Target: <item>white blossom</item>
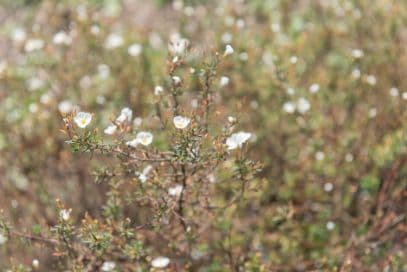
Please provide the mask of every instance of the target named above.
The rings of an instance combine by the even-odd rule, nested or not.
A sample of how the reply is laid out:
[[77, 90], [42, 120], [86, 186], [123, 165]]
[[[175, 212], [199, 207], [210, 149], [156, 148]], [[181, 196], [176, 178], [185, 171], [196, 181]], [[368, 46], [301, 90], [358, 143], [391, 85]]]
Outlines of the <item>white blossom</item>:
[[376, 85], [377, 81], [376, 77], [373, 75], [367, 75], [365, 79], [368, 84], [374, 86], [372, 85]]
[[271, 30], [275, 33], [276, 33], [280, 32], [281, 28], [279, 23], [272, 23], [271, 26]]
[[61, 101], [58, 105], [58, 109], [60, 113], [65, 115], [71, 112], [72, 112], [73, 108], [73, 104], [68, 100], [63, 100], [65, 101]]
[[229, 44], [228, 43], [225, 47], [224, 56], [230, 55], [234, 53], [234, 51], [233, 47]]
[[297, 104], [297, 109], [299, 113], [303, 114], [307, 112], [311, 107], [311, 106], [308, 100], [302, 97], [298, 99]]
[[120, 114], [116, 119], [116, 123], [121, 124], [127, 121], [127, 122], [131, 122], [132, 121], [132, 117], [133, 113], [131, 109], [127, 107], [126, 107], [122, 109]]
[[174, 196], [176, 197], [180, 196], [181, 193], [183, 189], [183, 186], [181, 185], [176, 185], [168, 189], [168, 193], [170, 196]]
[[97, 25], [92, 25], [90, 29], [91, 34], [95, 35], [95, 36], [99, 34], [100, 32], [100, 27]]
[[317, 153], [316, 151], [315, 158], [316, 160], [321, 161], [325, 158], [325, 156], [324, 152], [320, 151], [318, 151]]
[[331, 192], [332, 191], [334, 186], [333, 185], [332, 183], [328, 182], [324, 184], [324, 191], [329, 192]]
[[39, 260], [37, 259], [33, 259], [32, 263], [32, 267], [36, 269], [39, 268]]
[[29, 91], [35, 91], [42, 88], [45, 85], [43, 80], [37, 77], [31, 77], [27, 82], [27, 86]]
[[403, 100], [407, 100], [407, 92], [403, 92], [402, 94], [402, 98]]
[[390, 90], [390, 95], [394, 97], [400, 96], [399, 95], [399, 91], [396, 87], [392, 87]]
[[0, 245], [2, 245], [6, 243], [7, 241], [7, 237], [1, 233], [0, 234]]
[[315, 84], [313, 84], [309, 87], [309, 91], [312, 93], [316, 93], [318, 92], [320, 88], [319, 84], [313, 83]]
[[25, 40], [26, 38], [26, 33], [25, 29], [21, 28], [15, 28], [12, 32], [11, 37], [13, 41], [17, 42], [21, 42]]
[[179, 85], [181, 82], [181, 78], [178, 76], [172, 76], [172, 79], [175, 85]]
[[136, 117], [135, 119], [134, 117], [133, 124], [136, 128], [137, 127], [141, 126], [142, 122], [142, 118], [140, 117]]
[[74, 118], [74, 122], [76, 123], [78, 127], [83, 128], [84, 128], [89, 125], [92, 119], [92, 114], [87, 112], [78, 112]]
[[360, 78], [361, 74], [361, 72], [358, 68], [354, 68], [356, 69], [353, 69], [351, 74], [354, 79], [356, 79]]
[[233, 37], [231, 33], [227, 32], [226, 32], [222, 34], [221, 39], [223, 43], [228, 44], [231, 42], [232, 42]]
[[110, 76], [110, 67], [108, 65], [104, 64], [99, 64], [97, 67], [98, 75], [100, 79], [105, 80]]
[[163, 268], [167, 267], [170, 262], [170, 259], [166, 257], [160, 256], [155, 258], [151, 261], [151, 265], [155, 268]]
[[150, 165], [147, 165], [143, 170], [142, 172], [136, 172], [136, 174], [140, 181], [143, 183], [146, 181], [147, 181], [149, 172], [154, 168]]
[[361, 58], [365, 55], [364, 54], [363, 50], [359, 49], [353, 49], [352, 51], [352, 55], [353, 57], [359, 59], [357, 58]]
[[294, 113], [296, 109], [296, 105], [292, 102], [285, 102], [283, 105], [283, 109], [286, 113], [290, 113], [290, 114]]
[[113, 135], [117, 130], [117, 126], [115, 125], [109, 125], [106, 129], [105, 127], [104, 133], [108, 135]]
[[187, 39], [181, 38], [177, 35], [173, 35], [168, 45], [168, 49], [171, 54], [175, 56], [180, 56], [184, 54], [189, 44], [189, 42]]
[[137, 133], [135, 141], [136, 141], [136, 146], [139, 143], [145, 146], [147, 146], [151, 144], [153, 140], [153, 134], [149, 132], [143, 131]]
[[58, 45], [62, 44], [66, 45], [70, 45], [72, 42], [72, 37], [69, 35], [64, 31], [58, 31], [53, 37], [53, 43]]
[[105, 41], [105, 43], [104, 45], [106, 49], [113, 49], [121, 46], [124, 44], [124, 40], [122, 36], [116, 33], [113, 33], [109, 34]]
[[236, 133], [232, 134], [228, 139], [227, 137], [226, 144], [229, 150], [231, 150], [242, 147], [243, 144], [247, 141], [248, 141], [251, 136], [251, 133], [249, 133], [241, 131], [241, 132]]
[[71, 211], [70, 210], [62, 209], [61, 211], [60, 209], [59, 215], [60, 219], [64, 221], [68, 221], [70, 219], [70, 215]]
[[142, 51], [143, 48], [141, 44], [135, 43], [131, 45], [128, 48], [128, 54], [131, 56], [136, 57], [140, 55]]
[[326, 225], [327, 230], [331, 231], [332, 230], [335, 228], [335, 223], [331, 221], [328, 221]]
[[174, 126], [179, 129], [183, 129], [187, 127], [189, 124], [191, 120], [190, 118], [181, 116], [175, 116], [173, 119]]
[[154, 94], [157, 96], [161, 94], [161, 92], [162, 94], [164, 90], [162, 86], [158, 85], [156, 86], [155, 86], [154, 90]]
[[105, 261], [102, 265], [101, 270], [104, 272], [109, 272], [113, 270], [116, 266], [115, 262], [111, 261]]
[[224, 86], [228, 85], [230, 80], [229, 77], [223, 76], [220, 78], [220, 86], [224, 87]]
[[41, 50], [44, 47], [45, 43], [42, 39], [30, 39], [26, 41], [24, 48], [25, 52], [32, 52], [37, 50]]
[[228, 122], [233, 123], [235, 123], [237, 119], [235, 119], [237, 118], [233, 116], [229, 116], [227, 117], [228, 121]]
[[290, 63], [292, 64], [296, 64], [298, 61], [298, 57], [296, 56], [291, 56], [290, 59]]

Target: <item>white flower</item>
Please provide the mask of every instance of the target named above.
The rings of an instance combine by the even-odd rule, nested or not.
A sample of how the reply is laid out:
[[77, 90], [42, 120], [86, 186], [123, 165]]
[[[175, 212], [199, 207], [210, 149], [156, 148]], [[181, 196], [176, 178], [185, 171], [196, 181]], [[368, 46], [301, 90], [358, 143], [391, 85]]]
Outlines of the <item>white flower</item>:
[[351, 153], [347, 153], [349, 154], [346, 154], [345, 158], [346, 162], [352, 162], [354, 157], [353, 156]]
[[70, 215], [71, 211], [70, 210], [62, 209], [59, 213], [59, 215], [60, 219], [64, 221], [68, 221], [70, 219]]
[[312, 93], [316, 93], [318, 92], [320, 88], [319, 84], [313, 83], [315, 84], [313, 84], [309, 87], [309, 91]]
[[191, 120], [190, 118], [181, 116], [175, 116], [173, 119], [174, 126], [179, 129], [183, 129], [187, 127], [189, 124]]
[[377, 108], [373, 108], [369, 109], [369, 110], [368, 114], [370, 118], [374, 118], [377, 114]]
[[99, 64], [97, 67], [98, 74], [99, 78], [103, 80], [107, 79], [110, 75], [110, 67], [108, 65], [104, 64]]
[[32, 266], [37, 269], [38, 267], [39, 269], [39, 261], [36, 259], [35, 258], [32, 262]]
[[228, 33], [230, 32], [226, 32], [222, 34], [221, 39], [223, 43], [227, 44], [231, 42], [233, 38], [232, 34]]
[[355, 49], [353, 50], [352, 51], [352, 56], [355, 58], [361, 58], [365, 55], [364, 54], [363, 50], [359, 49]]
[[283, 105], [283, 109], [286, 113], [290, 113], [290, 114], [294, 113], [296, 109], [296, 105], [292, 102], [285, 102]]
[[233, 123], [235, 123], [237, 119], [235, 118], [237, 117], [229, 116], [227, 117], [228, 121], [228, 122]]
[[229, 77], [223, 76], [220, 78], [220, 86], [224, 87], [224, 86], [228, 85], [230, 80]]
[[166, 257], [160, 256], [155, 258], [151, 261], [151, 265], [155, 268], [163, 268], [167, 267], [170, 262], [170, 259]]
[[229, 150], [231, 150], [242, 147], [243, 144], [251, 137], [251, 133], [249, 133], [241, 131], [241, 132], [236, 133], [232, 134], [228, 139], [227, 137], [226, 144]]
[[315, 156], [316, 160], [321, 161], [325, 158], [325, 156], [324, 152], [320, 151], [319, 151], [317, 152], [316, 152]]
[[280, 32], [281, 28], [279, 23], [272, 23], [271, 26], [271, 30], [275, 33], [276, 33]]
[[291, 56], [290, 59], [290, 63], [292, 64], [296, 64], [298, 60], [298, 57], [296, 56]]
[[31, 113], [35, 113], [38, 112], [38, 105], [35, 103], [30, 103], [28, 108]]
[[176, 197], [180, 196], [181, 193], [183, 189], [183, 186], [181, 185], [176, 185], [168, 189], [168, 194], [171, 196], [176, 196]]
[[120, 124], [126, 121], [129, 122], [133, 121], [132, 120], [132, 116], [133, 114], [131, 109], [127, 107], [126, 107], [122, 109], [120, 114], [116, 119], [116, 123]]
[[136, 128], [137, 127], [141, 126], [142, 122], [142, 118], [140, 117], [136, 117], [135, 119], [134, 117], [133, 124]]
[[153, 135], [149, 132], [142, 131], [138, 133], [137, 133], [136, 137], [134, 140], [126, 142], [126, 144], [132, 147], [135, 147], [139, 144], [143, 144], [141, 145], [147, 146], [151, 144], [153, 140]]
[[72, 42], [72, 37], [68, 35], [65, 31], [60, 31], [56, 33], [53, 38], [53, 43], [59, 45], [59, 44], [70, 45]]
[[327, 230], [331, 231], [332, 230], [335, 228], [335, 223], [331, 221], [328, 221], [326, 225]]
[[299, 113], [303, 114], [309, 110], [311, 106], [310, 105], [309, 101], [304, 98], [303, 99], [302, 97], [298, 99], [297, 104], [297, 109]]
[[295, 94], [295, 92], [296, 92], [294, 88], [290, 87], [289, 88], [288, 87], [286, 91], [287, 93], [287, 94], [291, 96]]
[[158, 85], [156, 86], [155, 86], [154, 90], [154, 94], [157, 96], [161, 94], [164, 90], [162, 86]]
[[360, 78], [361, 74], [361, 71], [357, 68], [356, 68], [352, 70], [352, 74], [351, 74], [354, 79], [356, 79]]
[[224, 56], [230, 55], [234, 53], [234, 51], [233, 47], [229, 44], [225, 46]]
[[44, 81], [41, 79], [37, 77], [32, 77], [34, 78], [30, 78], [27, 82], [27, 86], [30, 92], [31, 91], [35, 91], [43, 87], [44, 85]]
[[407, 100], [407, 92], [403, 92], [402, 94], [402, 98], [403, 100]]
[[376, 77], [373, 75], [367, 75], [365, 79], [368, 84], [374, 86], [372, 85], [376, 85], [377, 81]]
[[89, 125], [92, 119], [92, 114], [87, 112], [78, 112], [74, 118], [74, 121], [80, 128], [84, 128]]
[[144, 183], [146, 180], [147, 182], [149, 172], [154, 168], [150, 165], [147, 165], [143, 170], [142, 172], [136, 172], [136, 174], [141, 182]]
[[334, 186], [333, 185], [332, 183], [328, 182], [324, 184], [324, 189], [326, 192], [330, 192], [332, 191]]
[[136, 43], [131, 45], [128, 48], [128, 54], [131, 56], [136, 57], [140, 55], [141, 53], [143, 48], [141, 44]]
[[175, 85], [179, 85], [181, 82], [181, 78], [178, 76], [173, 76], [172, 79]]
[[174, 35], [168, 45], [168, 49], [171, 54], [175, 56], [180, 56], [184, 54], [189, 44], [189, 42], [188, 40], [183, 38], [179, 38], [178, 35]]
[[399, 91], [396, 87], [392, 87], [390, 90], [390, 95], [394, 97], [398, 96], [399, 95]]
[[115, 262], [109, 261], [105, 261], [102, 265], [101, 270], [105, 272], [109, 272], [113, 270], [116, 266]]
[[61, 101], [58, 105], [58, 109], [60, 113], [65, 115], [71, 112], [72, 112], [73, 108], [73, 104], [68, 100], [63, 100], [65, 101]]
[[117, 126], [115, 125], [109, 125], [104, 131], [104, 133], [108, 135], [112, 135], [116, 132], [117, 128]]
[[0, 234], [0, 245], [2, 245], [6, 243], [7, 241], [7, 237], [1, 233]]
[[25, 52], [30, 52], [42, 49], [44, 47], [45, 43], [42, 39], [30, 39], [26, 41], [24, 48]]
[[96, 35], [98, 35], [100, 32], [100, 27], [97, 25], [92, 25], [90, 29], [91, 34]]
[[17, 28], [13, 30], [11, 36], [13, 40], [13, 41], [20, 42], [25, 40], [26, 38], [26, 33], [25, 29], [21, 28]]
[[109, 34], [105, 41], [105, 43], [104, 45], [106, 49], [113, 49], [121, 46], [124, 44], [124, 40], [122, 36], [116, 33], [113, 33]]

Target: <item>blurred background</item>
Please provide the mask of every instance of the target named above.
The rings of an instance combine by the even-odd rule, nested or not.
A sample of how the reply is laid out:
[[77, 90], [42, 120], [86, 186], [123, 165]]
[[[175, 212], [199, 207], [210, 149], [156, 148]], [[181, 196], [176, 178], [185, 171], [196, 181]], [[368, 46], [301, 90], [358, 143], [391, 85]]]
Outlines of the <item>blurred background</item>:
[[[402, 271], [406, 269], [406, 231], [405, 218], [407, 174], [406, 160], [407, 94], [407, 2], [395, 0], [269, 0], [165, 1], [109, 0], [0, 0], [0, 202], [1, 216], [10, 221], [21, 233], [41, 234], [56, 223], [55, 199], [60, 199], [69, 207], [74, 207], [72, 215], [78, 224], [86, 212], [97, 218], [102, 216], [101, 206], [106, 202], [106, 185], [93, 183], [92, 170], [106, 163], [104, 158], [73, 154], [65, 142], [66, 138], [59, 130], [63, 125], [61, 116], [77, 105], [95, 114], [95, 126], [102, 130], [123, 106], [130, 106], [135, 116], [143, 119], [154, 114], [154, 87], [166, 77], [167, 42], [174, 36], [188, 38], [193, 52], [223, 52], [226, 44], [231, 44], [235, 51], [231, 61], [220, 67], [216, 82], [219, 103], [223, 105], [221, 116], [237, 116], [241, 127], [255, 135], [249, 146], [249, 156], [263, 163], [263, 170], [258, 177], [262, 188], [248, 196], [251, 201], [238, 214], [241, 232], [235, 247], [249, 248], [273, 271], [339, 270], [349, 258], [353, 260], [351, 271]], [[19, 264], [30, 266], [33, 259], [39, 259], [44, 271], [52, 271], [55, 260], [50, 249], [35, 243], [14, 239], [0, 242], [0, 269]], [[196, 91], [191, 84], [188, 100], [193, 101]]]

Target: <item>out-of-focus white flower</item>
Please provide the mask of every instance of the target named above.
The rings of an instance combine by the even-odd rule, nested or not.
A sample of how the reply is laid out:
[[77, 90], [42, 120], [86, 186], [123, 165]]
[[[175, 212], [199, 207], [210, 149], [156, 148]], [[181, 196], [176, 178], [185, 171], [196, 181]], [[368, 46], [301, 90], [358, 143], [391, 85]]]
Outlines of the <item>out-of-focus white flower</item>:
[[329, 192], [331, 192], [332, 191], [334, 186], [333, 185], [332, 183], [328, 182], [324, 184], [324, 191]]
[[327, 230], [331, 231], [332, 230], [335, 228], [335, 223], [331, 221], [328, 221], [326, 225]]
[[247, 52], [243, 52], [239, 54], [239, 59], [242, 61], [247, 61], [249, 57], [248, 53]]
[[372, 85], [376, 85], [377, 81], [376, 77], [373, 75], [367, 75], [365, 79], [368, 84], [374, 86]]
[[151, 261], [151, 265], [155, 268], [164, 268], [168, 266], [170, 262], [170, 259], [166, 257], [160, 256], [155, 258]]
[[312, 93], [316, 93], [318, 92], [320, 88], [319, 84], [315, 83], [313, 84], [309, 87], [309, 91]]
[[137, 138], [134, 139], [130, 141], [128, 141], [127, 140], [126, 145], [132, 147], [138, 147], [136, 146], [140, 143], [139, 142]]
[[325, 158], [325, 156], [324, 152], [320, 151], [319, 151], [315, 153], [315, 158], [316, 160], [321, 161]]
[[28, 108], [31, 113], [35, 113], [38, 112], [38, 104], [36, 103], [30, 103]]
[[116, 119], [116, 123], [120, 124], [126, 121], [129, 122], [133, 121], [132, 120], [132, 117], [133, 113], [131, 109], [127, 107], [126, 107], [122, 109], [120, 114]]
[[237, 119], [235, 118], [237, 117], [229, 116], [227, 117], [228, 121], [228, 122], [233, 123], [235, 123]]
[[30, 78], [27, 82], [27, 86], [29, 91], [35, 91], [42, 88], [44, 85], [44, 81], [41, 79], [37, 77], [32, 77], [34, 78]]
[[372, 108], [370, 109], [368, 114], [370, 118], [374, 118], [377, 114], [377, 108]]
[[120, 34], [114, 33], [110, 33], [112, 34], [109, 34], [105, 41], [105, 43], [104, 45], [106, 49], [114, 49], [119, 47], [123, 45], [124, 44], [124, 40], [122, 36]]
[[296, 64], [298, 61], [298, 57], [296, 56], [291, 56], [290, 59], [290, 63], [292, 64]]
[[35, 259], [32, 261], [32, 267], [36, 269], [39, 268], [39, 260]]
[[11, 36], [12, 40], [16, 42], [21, 42], [25, 40], [26, 38], [26, 33], [25, 29], [21, 28], [16, 28], [12, 31]]
[[137, 43], [135, 43], [131, 45], [128, 48], [128, 54], [131, 56], [136, 57], [140, 55], [143, 49], [142, 45]]
[[365, 55], [364, 54], [363, 50], [359, 49], [353, 49], [352, 52], [352, 56], [355, 58], [361, 58]]
[[104, 272], [109, 272], [113, 270], [116, 266], [115, 262], [111, 261], [105, 261], [102, 265], [101, 270]]
[[110, 67], [108, 65], [104, 64], [99, 64], [97, 67], [98, 74], [99, 78], [103, 80], [107, 79], [110, 75]]
[[64, 31], [58, 31], [53, 37], [53, 43], [58, 45], [62, 44], [66, 45], [70, 45], [72, 42], [72, 37]]
[[352, 162], [354, 157], [353, 156], [351, 153], [347, 153], [349, 154], [346, 154], [345, 158], [346, 162]]
[[6, 243], [7, 241], [7, 237], [1, 233], [0, 234], [0, 245], [2, 245]]
[[147, 165], [143, 170], [142, 172], [136, 172], [136, 174], [140, 181], [141, 182], [143, 183], [147, 181], [148, 177], [148, 175], [153, 168], [151, 165]]
[[294, 113], [296, 109], [296, 105], [292, 102], [288, 101], [290, 102], [285, 102], [283, 105], [283, 109], [286, 113], [290, 113], [290, 114]]
[[311, 107], [311, 106], [308, 100], [302, 97], [298, 99], [297, 104], [297, 109], [299, 113], [303, 114], [307, 112]]
[[196, 109], [198, 106], [198, 99], [192, 99], [191, 102], [191, 106]]
[[351, 74], [352, 78], [357, 79], [361, 77], [361, 72], [358, 68], [354, 68], [356, 69], [353, 69]]
[[223, 43], [228, 44], [232, 42], [233, 37], [231, 33], [227, 32], [226, 32], [222, 34], [221, 39]]
[[187, 39], [181, 38], [177, 35], [173, 35], [168, 45], [168, 49], [170, 53], [171, 54], [175, 56], [182, 56], [185, 52], [188, 47], [189, 43], [189, 42]]
[[175, 85], [179, 85], [181, 82], [181, 78], [178, 76], [173, 76], [172, 78], [173, 82]]
[[161, 48], [163, 44], [162, 38], [161, 38], [159, 34], [155, 32], [151, 32], [149, 35], [149, 44], [150, 44], [152, 48], [157, 49]]
[[97, 25], [92, 25], [90, 29], [91, 34], [96, 35], [98, 35], [100, 32], [100, 27]]
[[24, 48], [25, 52], [32, 52], [37, 50], [41, 50], [44, 47], [45, 43], [42, 39], [30, 39], [26, 41]]
[[70, 219], [70, 215], [71, 211], [70, 210], [62, 209], [59, 213], [59, 215], [60, 219], [64, 221], [68, 221]]
[[399, 91], [396, 87], [392, 87], [390, 90], [390, 95], [394, 97], [400, 96], [399, 95]]
[[168, 193], [170, 196], [174, 196], [176, 197], [180, 196], [181, 193], [183, 189], [183, 186], [181, 185], [176, 185], [168, 189]]
[[71, 112], [72, 112], [73, 108], [73, 104], [68, 100], [63, 100], [65, 101], [61, 101], [58, 105], [58, 109], [61, 114], [65, 115]]
[[174, 126], [179, 129], [183, 129], [187, 127], [189, 124], [191, 120], [190, 118], [181, 116], [175, 116], [173, 119]]
[[106, 97], [102, 95], [98, 95], [96, 98], [96, 103], [100, 105], [103, 105], [106, 101]]
[[281, 28], [279, 23], [273, 23], [272, 22], [271, 27], [272, 32], [276, 33], [280, 32]]
[[134, 117], [133, 124], [136, 128], [137, 127], [141, 126], [142, 122], [142, 118], [140, 117], [136, 117], [135, 119]]
[[229, 77], [223, 76], [220, 78], [220, 86], [224, 87], [224, 86], [228, 85], [230, 81]]
[[45, 105], [47, 105], [51, 103], [52, 99], [52, 94], [48, 92], [46, 94], [45, 92], [42, 96], [41, 94], [40, 101], [41, 103]]
[[403, 92], [402, 94], [402, 98], [403, 100], [407, 100], [407, 92]]
[[138, 132], [136, 136], [136, 140], [140, 143], [145, 146], [147, 146], [151, 144], [153, 140], [153, 134], [149, 132], [141, 131], [142, 132]]
[[185, 15], [189, 17], [193, 15], [195, 11], [196, 10], [192, 7], [190, 6], [186, 6], [188, 7], [185, 7], [184, 12]]
[[236, 21], [236, 26], [241, 29], [242, 28], [244, 28], [245, 24], [245, 23], [243, 19], [239, 19], [237, 20]]
[[155, 86], [154, 90], [154, 94], [157, 96], [161, 94], [164, 90], [162, 86], [158, 85], [156, 86]]
[[225, 47], [224, 56], [226, 56], [230, 55], [234, 53], [234, 51], [233, 47], [229, 44], [228, 43]]
[[92, 119], [92, 114], [87, 112], [78, 112], [74, 118], [74, 122], [76, 123], [78, 127], [83, 128], [84, 128], [89, 125]]
[[113, 135], [117, 130], [117, 126], [115, 125], [109, 125], [106, 129], [105, 127], [104, 133], [108, 135]]
[[287, 93], [287, 94], [292, 96], [293, 95], [296, 93], [295, 89], [291, 87], [289, 87], [289, 89], [288, 87], [286, 91]]
[[228, 139], [227, 137], [226, 144], [229, 150], [231, 150], [242, 147], [243, 144], [247, 141], [248, 141], [251, 136], [251, 133], [249, 133], [241, 131], [241, 132], [236, 133], [232, 134]]

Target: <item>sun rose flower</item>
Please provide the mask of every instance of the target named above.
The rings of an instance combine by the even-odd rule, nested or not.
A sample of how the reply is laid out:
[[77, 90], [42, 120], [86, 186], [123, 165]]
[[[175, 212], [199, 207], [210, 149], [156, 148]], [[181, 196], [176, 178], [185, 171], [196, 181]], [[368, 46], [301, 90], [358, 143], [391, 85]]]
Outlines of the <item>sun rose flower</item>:
[[70, 210], [62, 209], [59, 213], [59, 215], [60, 219], [64, 221], [68, 221], [69, 220], [71, 211]]
[[151, 265], [155, 268], [163, 268], [167, 267], [170, 262], [170, 259], [166, 257], [160, 256], [155, 258], [151, 261]]
[[74, 122], [76, 123], [78, 127], [83, 128], [84, 128], [89, 125], [92, 119], [92, 114], [87, 112], [78, 112], [74, 118]]
[[251, 133], [249, 133], [241, 131], [241, 132], [236, 133], [232, 134], [228, 139], [227, 137], [226, 144], [229, 150], [231, 150], [242, 147], [243, 144], [247, 141], [248, 141], [251, 136]]
[[189, 124], [191, 120], [190, 118], [181, 116], [175, 116], [173, 119], [174, 126], [179, 129], [183, 129], [187, 127]]
[[175, 185], [175, 186], [168, 189], [168, 194], [171, 196], [176, 196], [174, 197], [180, 196], [181, 193], [183, 189], [183, 186], [181, 185]]
[[109, 125], [104, 131], [104, 133], [108, 135], [112, 135], [116, 132], [117, 128], [117, 126], [115, 125]]
[[105, 261], [102, 266], [101, 269], [104, 272], [109, 272], [113, 270], [116, 266], [115, 262], [109, 261]]
[[233, 47], [229, 44], [225, 46], [224, 56], [226, 56], [230, 55], [234, 53], [234, 51]]
[[131, 122], [132, 121], [132, 117], [133, 113], [131, 109], [127, 107], [126, 107], [122, 109], [120, 114], [117, 118], [116, 121], [119, 125], [127, 120], [127, 122]]
[[136, 138], [130, 141], [126, 142], [126, 145], [133, 147], [135, 147], [139, 144], [141, 144], [145, 146], [147, 146], [151, 144], [153, 140], [153, 134], [152, 134], [149, 132], [142, 131], [138, 133], [137, 132]]

